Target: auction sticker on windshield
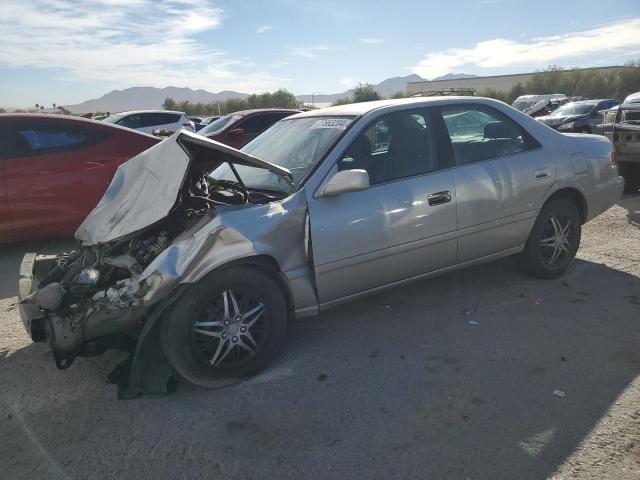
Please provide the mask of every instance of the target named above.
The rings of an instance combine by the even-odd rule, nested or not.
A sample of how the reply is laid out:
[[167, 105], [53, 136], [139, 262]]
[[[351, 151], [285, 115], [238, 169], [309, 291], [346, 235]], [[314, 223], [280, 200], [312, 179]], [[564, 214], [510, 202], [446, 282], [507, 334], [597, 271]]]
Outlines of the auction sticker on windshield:
[[317, 121], [310, 127], [311, 129], [328, 128], [339, 129], [344, 130], [351, 123], [351, 119], [336, 118], [332, 119], [322, 119]]

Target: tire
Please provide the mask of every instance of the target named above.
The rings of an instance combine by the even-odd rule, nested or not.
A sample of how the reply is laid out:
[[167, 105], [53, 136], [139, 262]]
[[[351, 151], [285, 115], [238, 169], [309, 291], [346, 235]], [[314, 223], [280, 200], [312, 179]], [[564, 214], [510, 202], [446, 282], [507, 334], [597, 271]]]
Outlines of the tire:
[[[579, 247], [581, 235], [581, 218], [575, 205], [572, 201], [565, 198], [558, 198], [550, 201], [541, 210], [536, 220], [525, 245], [525, 250], [519, 255], [519, 263], [531, 274], [539, 278], [554, 278], [562, 274], [571, 263]], [[566, 234], [561, 233], [566, 229], [568, 224], [568, 230]], [[557, 258], [553, 259], [557, 253]]]
[[232, 384], [254, 375], [267, 367], [282, 349], [286, 335], [288, 310], [282, 291], [273, 279], [257, 267], [241, 266], [214, 272], [189, 288], [178, 301], [163, 317], [160, 324], [161, 346], [169, 362], [179, 375], [193, 384], [207, 388], [217, 388]]
[[625, 181], [624, 193], [637, 193], [640, 188], [640, 164], [627, 163], [625, 162], [619, 164], [619, 174], [624, 177]]

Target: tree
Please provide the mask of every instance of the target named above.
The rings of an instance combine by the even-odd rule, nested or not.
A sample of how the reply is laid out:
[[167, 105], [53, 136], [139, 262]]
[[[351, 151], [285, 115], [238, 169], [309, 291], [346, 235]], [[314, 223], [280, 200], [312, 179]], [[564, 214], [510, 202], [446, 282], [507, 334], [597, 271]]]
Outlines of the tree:
[[35, 105], [36, 110], [39, 110], [40, 106], [37, 102]]
[[6, 113], [6, 109], [2, 108], [0, 108], [0, 113]]
[[371, 84], [365, 83], [359, 83], [354, 89], [353, 97], [355, 103], [379, 100], [380, 97]]
[[348, 97], [344, 97], [337, 100], [333, 103], [334, 106], [350, 104], [354, 102], [353, 101], [352, 99]]
[[171, 98], [166, 98], [162, 106], [164, 110], [175, 110], [176, 108], [176, 102]]

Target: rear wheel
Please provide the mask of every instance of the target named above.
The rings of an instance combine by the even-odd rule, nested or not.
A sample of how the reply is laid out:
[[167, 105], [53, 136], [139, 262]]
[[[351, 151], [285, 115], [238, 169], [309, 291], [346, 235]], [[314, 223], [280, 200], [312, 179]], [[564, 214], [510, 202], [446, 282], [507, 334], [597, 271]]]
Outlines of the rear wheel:
[[161, 320], [161, 339], [163, 351], [174, 369], [186, 380], [202, 387], [215, 388], [238, 382], [257, 373], [266, 367], [280, 351], [285, 338], [288, 312], [283, 294], [275, 281], [259, 269], [244, 266], [216, 272], [190, 287], [181, 298]]
[[540, 212], [527, 241], [524, 252], [519, 257], [521, 265], [529, 272], [535, 276], [542, 278], [555, 278], [565, 271], [574, 258], [579, 246], [581, 235], [581, 219], [575, 204], [566, 198], [558, 198], [547, 203]]

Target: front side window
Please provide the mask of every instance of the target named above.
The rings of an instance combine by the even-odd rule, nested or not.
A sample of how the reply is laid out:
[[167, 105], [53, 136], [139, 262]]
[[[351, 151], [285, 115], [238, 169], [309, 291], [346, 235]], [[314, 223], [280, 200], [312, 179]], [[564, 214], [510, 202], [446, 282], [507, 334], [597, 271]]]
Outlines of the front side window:
[[36, 155], [58, 151], [67, 151], [83, 147], [92, 142], [93, 139], [85, 129], [64, 127], [65, 126], [35, 125], [22, 126], [18, 125], [15, 130], [14, 147], [17, 154], [23, 156]]
[[128, 115], [122, 118], [116, 122], [116, 124], [133, 129], [140, 128], [143, 126], [142, 115], [140, 114], [131, 114], [133, 115]]
[[390, 113], [383, 116], [368, 127], [363, 133], [358, 136], [347, 150], [338, 163], [338, 170], [357, 169], [363, 169], [367, 171], [372, 185], [383, 183], [403, 178], [427, 173], [437, 170], [439, 166], [436, 151], [436, 144], [431, 121], [427, 114], [423, 111], [417, 112], [413, 110]]
[[478, 105], [462, 105], [441, 107], [441, 112], [451, 143], [457, 165], [462, 165], [506, 155], [525, 151], [529, 149], [525, 132], [517, 123], [491, 108]]

